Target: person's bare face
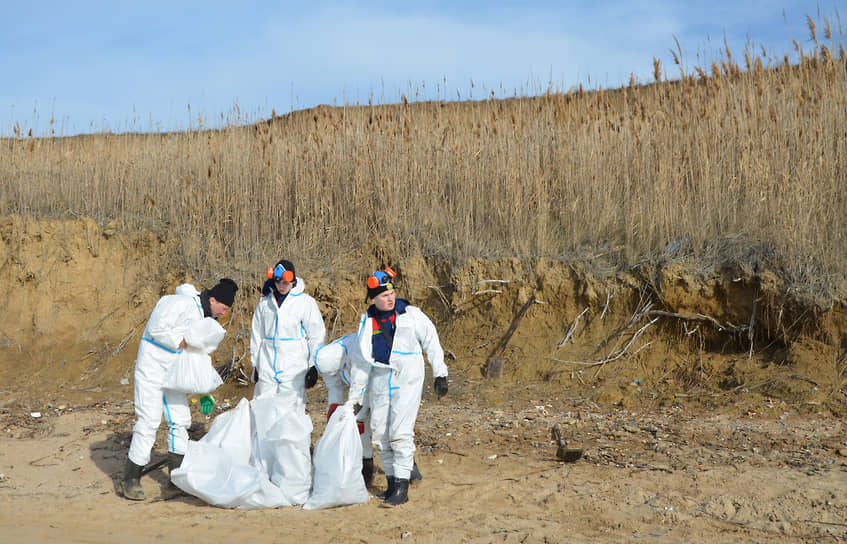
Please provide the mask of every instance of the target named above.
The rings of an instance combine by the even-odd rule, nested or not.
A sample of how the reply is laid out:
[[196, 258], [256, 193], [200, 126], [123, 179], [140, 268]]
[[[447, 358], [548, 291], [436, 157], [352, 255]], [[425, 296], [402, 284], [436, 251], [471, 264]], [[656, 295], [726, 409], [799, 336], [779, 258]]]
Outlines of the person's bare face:
[[383, 311], [389, 311], [393, 310], [395, 306], [396, 296], [394, 289], [390, 289], [379, 294], [373, 298], [374, 304], [378, 310]]
[[282, 295], [287, 295], [293, 287], [294, 283], [283, 280], [275, 281], [275, 285], [278, 292]]
[[209, 297], [209, 300], [212, 316], [216, 319], [224, 315], [231, 307], [227, 305], [218, 301], [213, 297]]

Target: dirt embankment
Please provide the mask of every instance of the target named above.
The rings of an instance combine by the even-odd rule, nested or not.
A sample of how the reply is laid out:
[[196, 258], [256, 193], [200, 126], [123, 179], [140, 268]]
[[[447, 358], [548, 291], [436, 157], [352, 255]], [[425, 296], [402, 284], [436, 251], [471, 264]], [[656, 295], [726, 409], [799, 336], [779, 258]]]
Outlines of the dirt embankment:
[[[206, 287], [218, 277], [196, 278], [179, 266], [182, 241], [100, 227], [90, 220], [43, 222], [11, 217], [0, 219], [0, 279], [7, 310], [0, 318], [0, 502], [0, 529], [11, 542], [177, 542], [223, 538], [285, 541], [278, 527], [317, 542], [535, 542], [648, 540], [666, 542], [846, 542], [847, 442], [843, 421], [847, 318], [843, 301], [821, 308], [794, 300], [775, 273], [731, 267], [702, 278], [677, 265], [601, 277], [585, 266], [548, 260], [470, 261], [459, 267], [420, 258], [402, 260], [366, 247], [341, 262], [297, 269], [320, 304], [331, 339], [353, 330], [364, 307], [362, 281], [376, 263], [386, 262], [398, 270], [398, 292], [423, 307], [436, 323], [448, 354], [450, 394], [437, 401], [427, 381], [416, 431], [416, 457], [425, 479], [411, 488], [410, 503], [389, 511], [373, 499], [362, 506], [309, 512], [296, 508], [244, 512], [215, 509], [168, 486], [167, 473], [157, 469], [141, 480], [150, 499], [138, 504], [117, 494], [133, 424], [132, 371], [139, 338], [155, 301], [185, 280]], [[234, 312], [222, 318], [228, 337], [215, 354], [216, 365], [247, 363], [249, 323], [262, 273], [232, 268], [220, 271], [243, 284]], [[231, 381], [215, 394], [220, 404], [208, 418], [192, 407], [194, 439], [201, 437], [211, 420], [243, 397], [252, 398], [252, 387]], [[503, 352], [504, 377], [492, 380], [482, 375], [516, 315], [535, 297]], [[325, 423], [326, 392], [321, 382], [308, 394], [316, 441]], [[584, 448], [586, 454], [575, 463], [559, 463], [550, 429], [559, 426], [568, 445]], [[166, 435], [162, 426], [153, 457], [164, 457]], [[371, 492], [384, 489], [381, 475]]]
[[[763, 400], [776, 398], [816, 411], [844, 414], [847, 401], [843, 389], [847, 364], [847, 306], [844, 299], [822, 308], [796, 299], [777, 274], [766, 268], [727, 267], [703, 277], [674, 264], [600, 277], [585, 265], [548, 260], [471, 260], [458, 267], [420, 257], [400, 261], [382, 251], [364, 248], [338, 263], [297, 270], [322, 309], [331, 339], [354, 330], [364, 305], [362, 279], [381, 261], [398, 270], [398, 293], [422, 307], [437, 323], [453, 369], [473, 378], [484, 375], [487, 360], [498, 353], [510, 324], [531, 296], [536, 297], [503, 351], [505, 382], [542, 382], [585, 393], [599, 401], [662, 404], [693, 401], [716, 406], [733, 393], [748, 393]], [[0, 278], [7, 309], [0, 319], [0, 377], [6, 388], [72, 398], [98, 391], [129, 396], [135, 352], [147, 318], [157, 299], [185, 280], [204, 288], [217, 278], [193, 278], [188, 270], [178, 267], [181, 240], [150, 233], [127, 233], [109, 225], [101, 229], [93, 220], [41, 221], [7, 216], [0, 221]], [[247, 329], [262, 279], [260, 271], [242, 271], [236, 267], [220, 273], [236, 277], [243, 286], [235, 310], [224, 318], [229, 337], [215, 355], [216, 364], [247, 363]]]

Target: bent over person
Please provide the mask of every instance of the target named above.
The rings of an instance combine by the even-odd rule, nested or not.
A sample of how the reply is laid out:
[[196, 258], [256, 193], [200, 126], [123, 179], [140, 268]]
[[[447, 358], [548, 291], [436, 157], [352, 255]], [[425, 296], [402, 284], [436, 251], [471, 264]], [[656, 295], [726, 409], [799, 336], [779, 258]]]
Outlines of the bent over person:
[[387, 490], [376, 497], [383, 499], [385, 506], [394, 506], [407, 502], [409, 484], [414, 462], [414, 429], [419, 409], [425, 373], [424, 352], [433, 370], [435, 392], [440, 397], [448, 392], [447, 380], [448, 370], [444, 362], [444, 355], [435, 326], [423, 312], [404, 299], [397, 299], [390, 275], [378, 270], [367, 281], [367, 296], [374, 302], [362, 316], [358, 334], [358, 353], [353, 362], [348, 402], [361, 405], [367, 387], [370, 403], [370, 420], [373, 444], [377, 447], [387, 479]]
[[[149, 318], [140, 342], [134, 372], [134, 406], [136, 417], [124, 475], [120, 488], [123, 495], [130, 500], [143, 500], [145, 496], [140, 481], [143, 468], [150, 460], [151, 452], [162, 417], [166, 419], [168, 426], [168, 436], [167, 440], [169, 469], [174, 470], [180, 466], [188, 444], [188, 429], [191, 423], [190, 409], [186, 393], [170, 390], [163, 387], [180, 353], [187, 345], [185, 338], [186, 332], [191, 324], [207, 317], [216, 319], [225, 314], [233, 304], [238, 285], [230, 278], [223, 278], [210, 290], [199, 292], [190, 284], [184, 284], [177, 288], [176, 294], [164, 296], [158, 301]], [[204, 413], [210, 413], [213, 401], [209, 395], [203, 399]]]

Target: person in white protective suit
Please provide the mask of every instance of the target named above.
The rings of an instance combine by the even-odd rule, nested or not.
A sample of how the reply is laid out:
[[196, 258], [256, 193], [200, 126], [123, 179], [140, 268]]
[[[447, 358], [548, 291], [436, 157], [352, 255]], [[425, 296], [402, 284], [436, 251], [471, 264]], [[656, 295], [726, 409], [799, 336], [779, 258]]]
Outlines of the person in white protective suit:
[[[134, 403], [136, 418], [128, 454], [128, 459], [120, 489], [125, 497], [132, 500], [143, 500], [145, 496], [140, 480], [144, 466], [150, 461], [151, 452], [162, 417], [166, 419], [168, 426], [167, 440], [169, 469], [173, 471], [180, 466], [187, 447], [191, 417], [187, 394], [164, 388], [169, 374], [181, 351], [187, 347], [186, 334], [191, 324], [208, 317], [218, 319], [232, 307], [238, 286], [234, 281], [225, 277], [211, 289], [200, 293], [191, 284], [184, 284], [177, 288], [176, 294], [164, 296], [158, 301], [149, 318], [140, 342], [134, 372]], [[215, 402], [210, 395], [205, 395], [202, 402], [203, 413], [210, 414]]]
[[[334, 411], [345, 401], [347, 388], [350, 384], [350, 375], [353, 357], [358, 349], [358, 337], [357, 333], [351, 333], [321, 347], [315, 357], [315, 366], [321, 374], [326, 385], [328, 406], [327, 421], [331, 417]], [[357, 420], [362, 446], [363, 455], [362, 464], [362, 476], [367, 487], [373, 483], [374, 470], [373, 447], [371, 439], [370, 420], [370, 409], [366, 390], [363, 399], [363, 407], [357, 412]], [[415, 462], [410, 477], [411, 481], [421, 480], [422, 476]]]
[[294, 265], [289, 261], [280, 259], [274, 268], [268, 270], [268, 278], [263, 287], [263, 294], [253, 314], [250, 344], [251, 361], [253, 366], [252, 379], [255, 383], [254, 399], [268, 394], [286, 398], [298, 412], [305, 412], [306, 389], [313, 387], [317, 381], [318, 373], [312, 362], [314, 356], [325, 341], [325, 326], [316, 301], [306, 293], [304, 280], [296, 276]]
[[407, 502], [409, 482], [414, 462], [414, 429], [420, 404], [425, 370], [423, 353], [427, 355], [434, 377], [434, 389], [439, 398], [448, 392], [447, 377], [448, 371], [435, 326], [421, 310], [403, 299], [397, 299], [389, 274], [377, 270], [367, 281], [367, 296], [374, 302], [362, 316], [357, 338], [359, 350], [354, 357], [347, 403], [363, 405], [366, 389], [369, 396], [372, 442], [378, 450], [387, 480], [386, 492], [377, 495], [385, 506], [394, 506]]

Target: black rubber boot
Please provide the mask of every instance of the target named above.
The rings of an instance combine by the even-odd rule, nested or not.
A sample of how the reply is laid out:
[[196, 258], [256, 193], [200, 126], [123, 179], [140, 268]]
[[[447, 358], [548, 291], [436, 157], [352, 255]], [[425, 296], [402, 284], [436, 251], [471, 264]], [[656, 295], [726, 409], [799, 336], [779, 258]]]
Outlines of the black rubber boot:
[[372, 484], [374, 476], [374, 467], [373, 458], [362, 458], [362, 475], [366, 486], [370, 486]]
[[408, 502], [408, 497], [409, 479], [395, 479], [395, 487], [392, 494], [385, 499], [383, 503], [384, 506], [392, 507]]
[[414, 482], [415, 481], [421, 481], [423, 478], [421, 472], [420, 472], [417, 464], [416, 461], [414, 461], [410, 476], [410, 481]]
[[392, 476], [387, 476], [387, 488], [385, 492], [374, 495], [380, 500], [384, 500], [391, 496], [394, 492], [396, 485], [396, 479]]
[[184, 454], [179, 454], [171, 452], [168, 452], [168, 461], [169, 473], [171, 473], [176, 469], [180, 467], [184, 457]]
[[131, 460], [127, 460], [123, 479], [120, 485], [120, 489], [123, 496], [128, 499], [140, 501], [145, 499], [145, 494], [140, 482], [141, 473], [144, 467], [135, 464]]

